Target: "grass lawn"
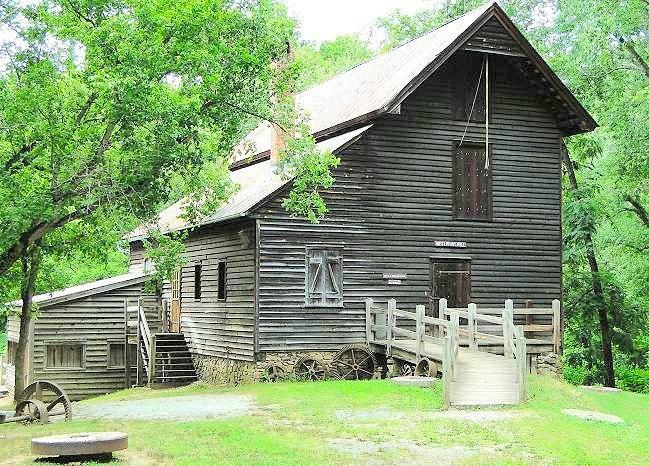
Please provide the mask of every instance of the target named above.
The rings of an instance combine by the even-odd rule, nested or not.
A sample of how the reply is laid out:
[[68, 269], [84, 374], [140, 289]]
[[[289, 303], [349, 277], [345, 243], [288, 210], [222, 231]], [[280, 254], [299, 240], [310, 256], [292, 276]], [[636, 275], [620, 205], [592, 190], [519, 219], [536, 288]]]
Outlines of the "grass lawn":
[[[422, 389], [397, 386], [389, 381], [300, 383], [294, 382], [227, 387], [198, 385], [171, 390], [132, 389], [89, 400], [84, 403], [202, 394], [237, 394], [254, 396], [258, 408], [254, 413], [231, 419], [188, 421], [125, 421], [120, 420], [76, 421], [39, 426], [12, 424], [0, 426], [0, 464], [28, 464], [34, 459], [29, 453], [29, 441], [32, 437], [58, 433], [104, 430], [117, 430], [129, 433], [129, 450], [115, 455], [124, 464], [367, 464], [421, 464], [452, 461], [459, 464], [649, 464], [649, 395], [630, 393], [600, 393], [585, 391], [547, 377], [530, 377], [530, 402], [513, 408], [501, 408], [495, 415], [496, 419], [469, 420], [447, 415], [441, 410], [441, 388]], [[562, 408], [588, 409], [618, 415], [626, 421], [620, 425], [571, 418], [561, 413]], [[159, 409], [165, 409], [162, 398]]]

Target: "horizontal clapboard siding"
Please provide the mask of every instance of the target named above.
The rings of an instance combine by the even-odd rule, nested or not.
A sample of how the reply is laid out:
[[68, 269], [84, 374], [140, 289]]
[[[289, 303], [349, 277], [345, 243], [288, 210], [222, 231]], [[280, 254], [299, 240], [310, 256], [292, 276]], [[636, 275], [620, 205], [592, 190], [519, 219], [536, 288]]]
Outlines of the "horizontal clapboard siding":
[[[430, 288], [430, 256], [436, 254], [471, 256], [472, 280], [471, 299], [481, 305], [500, 305], [506, 297], [514, 299], [520, 307], [526, 298], [538, 305], [547, 305], [561, 294], [561, 253], [559, 129], [551, 114], [535, 99], [535, 93], [501, 57], [491, 57], [493, 80], [490, 129], [493, 211], [493, 221], [453, 220], [453, 141], [461, 138], [467, 123], [453, 120], [452, 109], [453, 84], [451, 63], [443, 67], [402, 103], [400, 117], [378, 121], [361, 139], [341, 153], [342, 163], [335, 172], [336, 182], [324, 195], [330, 212], [320, 224], [314, 225], [289, 217], [281, 206], [281, 196], [259, 209], [259, 296], [258, 325], [259, 351], [335, 349], [346, 343], [364, 341], [364, 297], [372, 297], [380, 301], [394, 297], [406, 309], [414, 310], [415, 304], [428, 304]], [[304, 306], [305, 247], [322, 244], [342, 249], [344, 264], [344, 305], [336, 308], [316, 308]], [[484, 123], [471, 123], [464, 139], [484, 142]], [[467, 241], [467, 249], [435, 249], [434, 240]], [[401, 285], [389, 285], [382, 275], [387, 272], [407, 273]]]
[[[254, 222], [248, 221], [244, 223], [223, 224], [206, 227], [192, 233], [185, 242], [185, 264], [182, 268], [181, 289], [181, 329], [191, 351], [196, 354], [225, 357], [242, 360], [252, 360], [254, 355], [254, 337], [255, 231]], [[217, 268], [219, 260], [226, 260], [226, 286], [227, 296], [224, 301], [217, 298]], [[202, 291], [200, 300], [194, 299], [194, 266], [198, 261], [202, 261]], [[170, 298], [170, 285], [166, 283], [163, 289], [163, 297]]]
[[137, 241], [129, 243], [130, 250], [129, 255], [129, 272], [140, 271], [144, 268], [144, 260], [146, 256], [144, 245], [141, 241]]
[[[124, 299], [135, 300], [140, 297], [143, 284], [135, 284], [87, 297], [43, 308], [34, 326], [32, 369], [32, 380], [46, 379], [61, 385], [71, 398], [75, 400], [111, 392], [125, 387], [125, 368], [108, 368], [108, 342], [124, 343]], [[84, 367], [80, 369], [50, 369], [46, 367], [47, 345], [66, 342], [84, 344]]]

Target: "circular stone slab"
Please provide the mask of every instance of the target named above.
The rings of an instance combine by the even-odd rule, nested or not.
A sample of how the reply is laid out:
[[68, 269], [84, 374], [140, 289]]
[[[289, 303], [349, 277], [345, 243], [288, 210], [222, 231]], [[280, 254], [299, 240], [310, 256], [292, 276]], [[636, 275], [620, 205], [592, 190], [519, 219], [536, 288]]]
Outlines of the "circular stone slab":
[[128, 445], [128, 439], [127, 434], [119, 432], [89, 432], [87, 433], [78, 433], [35, 438], [31, 442], [31, 450], [33, 454], [44, 456], [77, 456], [106, 454], [121, 450], [127, 449]]
[[437, 379], [432, 377], [414, 376], [401, 376], [390, 378], [393, 382], [401, 385], [414, 386], [427, 388], [432, 387], [435, 383]]
[[562, 409], [562, 413], [566, 414], [566, 415], [580, 418], [586, 420], [590, 421], [592, 420], [605, 422], [619, 424], [624, 423], [623, 419], [617, 416], [593, 411], [589, 411], [574, 409]]
[[621, 392], [622, 390], [618, 388], [612, 387], [597, 386], [593, 386], [581, 385], [580, 388], [587, 390], [599, 392]]

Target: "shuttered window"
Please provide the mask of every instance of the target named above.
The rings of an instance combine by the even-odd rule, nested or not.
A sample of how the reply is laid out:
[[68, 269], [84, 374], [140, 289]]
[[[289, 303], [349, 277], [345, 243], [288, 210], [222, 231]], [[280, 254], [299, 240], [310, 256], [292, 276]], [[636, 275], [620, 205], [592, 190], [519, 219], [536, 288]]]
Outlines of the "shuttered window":
[[[113, 367], [122, 368], [125, 366], [126, 356], [124, 352], [125, 348], [124, 343], [114, 342], [116, 343], [109, 343], [108, 362], [108, 367]], [[132, 367], [137, 364], [137, 346], [134, 344], [129, 344], [129, 365]]]
[[305, 286], [305, 299], [307, 305], [316, 306], [339, 306], [343, 304], [343, 286], [342, 255], [339, 250], [327, 249], [307, 249], [306, 266], [307, 270]]
[[486, 113], [486, 96], [485, 91], [486, 77], [483, 54], [466, 52], [457, 54], [454, 60], [453, 78], [454, 76], [453, 115], [456, 120], [476, 122], [484, 122]]
[[10, 364], [15, 365], [15, 360], [17, 348], [17, 342], [11, 341], [7, 341], [7, 362]]
[[455, 218], [462, 219], [491, 220], [492, 212], [491, 169], [485, 167], [485, 150], [484, 145], [469, 144], [465, 142], [460, 146], [456, 143], [454, 151], [454, 183], [455, 197], [454, 202]]
[[202, 264], [199, 262], [194, 265], [194, 300], [201, 300], [202, 290]]
[[53, 344], [47, 345], [47, 355], [46, 366], [49, 368], [82, 368], [84, 364], [84, 350], [82, 344], [69, 344]]
[[218, 285], [217, 294], [217, 299], [221, 300], [225, 300], [227, 297], [227, 268], [226, 261], [223, 260], [218, 262], [217, 269], [217, 287]]

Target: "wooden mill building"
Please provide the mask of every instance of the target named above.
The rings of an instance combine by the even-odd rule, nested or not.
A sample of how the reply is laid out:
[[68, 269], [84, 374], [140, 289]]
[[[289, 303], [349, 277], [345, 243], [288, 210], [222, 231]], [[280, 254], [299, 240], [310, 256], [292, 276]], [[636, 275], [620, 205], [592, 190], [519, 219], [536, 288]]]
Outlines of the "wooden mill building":
[[[521, 308], [526, 300], [545, 307], [561, 296], [561, 138], [593, 130], [596, 123], [495, 2], [482, 7], [295, 96], [298, 110], [306, 114], [319, 148], [333, 151], [342, 161], [334, 171], [335, 184], [323, 194], [330, 213], [317, 225], [288, 214], [281, 205], [292, 184], [275, 173], [278, 140], [271, 125], [262, 121], [232, 153], [231, 176], [240, 189], [222, 206], [195, 226], [182, 220], [183, 200], [160, 213], [156, 223], [165, 232], [191, 229], [186, 244], [186, 263], [163, 291], [168, 331], [182, 333], [201, 378], [212, 381], [237, 381], [259, 379], [270, 364], [289, 369], [304, 355], [328, 361], [342, 346], [366, 342], [365, 297], [380, 303], [394, 297], [405, 310], [424, 304], [429, 315], [437, 315], [439, 298], [447, 298], [449, 306], [464, 307], [471, 301], [481, 306], [500, 306], [507, 297]], [[147, 230], [143, 227], [130, 235], [130, 273], [142, 272], [146, 260], [142, 242]], [[534, 352], [556, 351], [556, 347], [539, 337]]]

